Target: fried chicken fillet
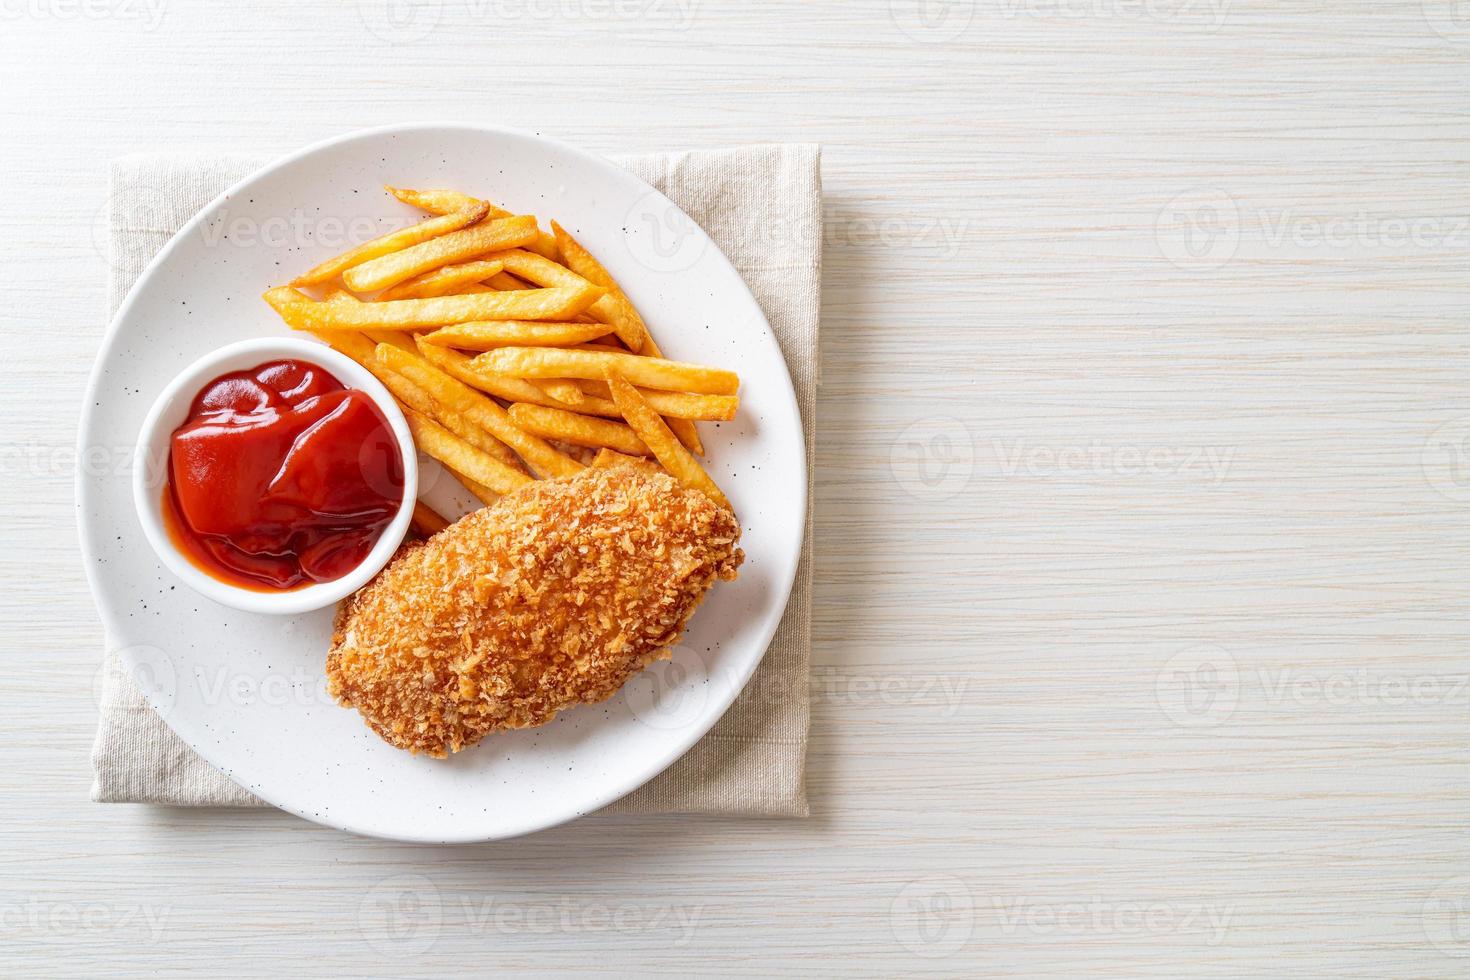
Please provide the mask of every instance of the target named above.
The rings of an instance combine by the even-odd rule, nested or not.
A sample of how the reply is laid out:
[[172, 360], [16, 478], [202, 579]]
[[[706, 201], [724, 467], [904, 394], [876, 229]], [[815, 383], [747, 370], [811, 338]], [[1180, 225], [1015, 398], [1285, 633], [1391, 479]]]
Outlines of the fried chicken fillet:
[[588, 470], [574, 477], [533, 483], [464, 518], [424, 542], [406, 547], [378, 576], [339, 609], [327, 665], [329, 689], [342, 705], [356, 708], [370, 728], [396, 747], [441, 758], [472, 745], [494, 731], [545, 724], [569, 706], [606, 700], [643, 667], [667, 656], [715, 579], [733, 580], [744, 555], [736, 546], [740, 531], [735, 516], [700, 493], [682, 488], [668, 475], [622, 467]]

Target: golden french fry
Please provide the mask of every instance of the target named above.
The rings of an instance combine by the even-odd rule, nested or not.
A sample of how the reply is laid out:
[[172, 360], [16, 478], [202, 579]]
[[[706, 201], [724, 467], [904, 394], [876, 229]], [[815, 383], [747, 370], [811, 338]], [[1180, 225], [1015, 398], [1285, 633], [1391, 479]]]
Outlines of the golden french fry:
[[316, 302], [298, 294], [293, 297], [282, 297], [280, 287], [267, 291], [265, 297], [291, 327], [310, 331], [337, 329], [357, 330], [376, 329], [411, 330], [476, 320], [564, 320], [590, 305], [601, 292], [600, 287], [589, 286], [584, 289], [539, 289], [354, 304]]
[[[482, 203], [488, 204], [490, 217], [509, 217], [512, 212], [453, 190], [439, 189], [420, 190], [397, 188], [385, 185], [385, 189], [400, 201], [432, 214], [444, 214]], [[525, 246], [548, 258], [559, 261], [560, 256], [555, 236], [538, 230], [537, 240]]]
[[702, 492], [726, 508], [731, 508], [729, 501], [688, 450], [676, 439], [663, 419], [642, 397], [632, 385], [610, 368], [606, 376], [613, 398], [629, 425], [653, 453], [665, 470], [683, 485]]
[[[524, 469], [519, 459], [510, 448], [461, 416], [450, 407], [437, 402], [430, 394], [404, 376], [384, 366], [376, 356], [376, 346], [383, 341], [372, 336], [350, 331], [323, 331], [315, 334], [335, 349], [361, 364], [377, 377], [404, 407], [435, 419], [464, 440], [516, 470]], [[406, 341], [409, 355], [417, 357], [416, 348], [401, 334], [388, 333], [388, 342], [397, 346]]]
[[376, 297], [378, 301], [439, 296], [456, 292], [464, 285], [477, 284], [502, 271], [503, 263], [492, 261], [476, 260], [469, 262], [444, 266], [406, 280], [385, 290]]
[[504, 250], [492, 253], [488, 257], [502, 262], [506, 271], [522, 279], [545, 287], [581, 285], [589, 281], [559, 263], [519, 247], [511, 247]]
[[586, 395], [569, 380], [561, 379], [536, 379], [528, 382], [544, 390], [546, 394], [567, 406], [577, 407], [583, 405], [586, 400]]
[[478, 355], [472, 361], [477, 368], [495, 373], [527, 378], [575, 378], [596, 380], [609, 371], [617, 373], [632, 384], [664, 390], [720, 395], [734, 395], [739, 388], [738, 375], [727, 370], [625, 353], [599, 352], [553, 348], [504, 347]]
[[402, 331], [386, 330], [368, 330], [363, 332], [365, 336], [375, 344], [382, 343], [389, 343], [409, 351], [415, 351], [416, 347], [411, 336]]
[[[661, 411], [676, 437], [689, 449], [697, 455], [704, 455], [704, 449], [696, 427], [685, 413]], [[662, 358], [662, 352], [653, 338], [645, 329], [641, 353], [652, 358]], [[610, 346], [605, 343], [588, 343], [577, 345], [575, 349], [589, 351], [621, 353], [619, 349]], [[650, 389], [640, 388], [640, 392], [649, 400], [654, 393]], [[734, 408], [732, 404], [730, 417], [733, 417]]]
[[603, 447], [589, 465], [593, 468], [613, 468], [621, 466], [628, 466], [651, 473], [660, 473], [664, 472], [658, 464], [644, 457], [626, 455]]
[[[704, 448], [696, 427], [692, 421], [676, 417], [667, 417], [667, 421], [671, 430], [683, 445], [697, 456], [704, 456]], [[645, 341], [642, 353], [650, 357], [661, 358], [662, 352], [650, 333], [645, 333]]]
[[534, 241], [536, 234], [535, 218], [531, 216], [513, 216], [489, 220], [368, 261], [349, 269], [343, 276], [344, 283], [354, 291], [363, 292], [384, 289], [409, 278], [442, 266], [480, 257], [489, 253]]
[[449, 526], [449, 521], [421, 501], [417, 501], [415, 505], [411, 525], [412, 530], [422, 537], [427, 538]]
[[[614, 326], [619, 339], [634, 353], [642, 353], [648, 339], [648, 332], [643, 320], [621, 288], [602, 264], [560, 225], [553, 221], [552, 228], [558, 248], [567, 267], [585, 279], [608, 290], [607, 296], [601, 301], [603, 312], [608, 314], [607, 322]], [[661, 356], [654, 352], [648, 352], [655, 356]]]
[[[565, 408], [569, 405], [524, 379], [497, 375], [475, 369], [467, 355], [430, 343], [430, 334], [417, 336], [417, 348], [432, 364], [464, 383], [508, 401], [535, 404], [551, 408]], [[727, 421], [735, 417], [739, 401], [737, 396], [700, 395], [640, 388], [638, 393], [671, 424], [677, 419]], [[355, 331], [316, 331], [315, 336], [358, 362], [375, 363], [374, 342], [392, 338], [409, 339], [400, 332], [374, 331], [371, 338]], [[616, 418], [622, 414], [613, 403], [606, 383], [584, 380], [577, 383], [584, 393], [584, 401], [575, 408], [580, 413]]]
[[[423, 388], [437, 401], [458, 413], [516, 451], [533, 469], [544, 475], [554, 477], [574, 475], [583, 469], [582, 465], [516, 425], [498, 404], [437, 368], [426, 360], [389, 345], [378, 345], [376, 356], [381, 364]], [[482, 480], [494, 489], [501, 490], [495, 483]], [[480, 479], [475, 473], [469, 473], [474, 479]]]
[[503, 346], [567, 346], [581, 343], [607, 333], [609, 326], [598, 323], [551, 322], [543, 321], [502, 320], [461, 323], [446, 327], [425, 335], [425, 340], [431, 344], [469, 350], [483, 351]]
[[535, 288], [535, 284], [520, 279], [506, 272], [502, 272], [485, 280], [485, 285], [491, 288], [502, 291], [514, 291]]
[[[739, 396], [703, 395], [644, 388], [638, 388], [639, 394], [673, 426], [673, 422], [687, 420], [728, 421], [734, 418], [738, 408]], [[606, 383], [580, 379], [578, 384], [589, 399], [585, 404], [592, 405], [605, 401], [611, 406], [611, 396]], [[594, 414], [619, 414], [615, 410], [610, 413], [595, 410]], [[584, 407], [581, 411], [594, 411]]]
[[310, 285], [325, 282], [364, 263], [419, 245], [477, 222], [486, 216], [489, 207], [480, 205], [449, 213], [369, 241], [318, 265], [293, 281], [292, 285]]
[[523, 471], [522, 464], [511, 448], [465, 417], [453, 407], [442, 403], [422, 387], [400, 373], [387, 367], [376, 357], [376, 348], [372, 360], [366, 365], [403, 405], [435, 420], [457, 436], [476, 448], [492, 456], [505, 465], [518, 471]]
[[[525, 379], [496, 375], [473, 368], [470, 357], [454, 350], [426, 343], [422, 334], [417, 339], [420, 353], [434, 366], [462, 383], [508, 401], [518, 401], [564, 409], [566, 405]], [[617, 416], [614, 405], [613, 416]]]
[[[573, 287], [588, 283], [588, 280], [558, 262], [524, 249], [517, 248], [494, 253], [487, 257], [502, 261], [507, 271], [543, 287]], [[587, 313], [595, 320], [608, 324], [633, 351], [641, 348], [643, 331], [639, 320], [636, 328], [610, 297], [610, 291], [588, 307]]]
[[705, 451], [696, 427], [693, 421], [675, 417], [668, 417], [664, 419], [680, 442], [693, 453], [698, 456], [703, 456]]
[[532, 404], [517, 403], [510, 406], [508, 411], [512, 420], [523, 429], [541, 437], [593, 448], [610, 448], [629, 455], [650, 455], [650, 450], [632, 429], [623, 424], [602, 419]]
[[318, 302], [299, 290], [290, 286], [277, 286], [267, 290], [262, 297], [276, 312], [284, 317], [284, 312], [296, 304], [317, 304]]
[[361, 333], [353, 331], [312, 331], [313, 335], [334, 349], [357, 362], [366, 366], [374, 361], [376, 344]]
[[428, 417], [410, 409], [405, 412], [413, 437], [418, 448], [456, 472], [460, 473], [498, 493], [506, 493], [533, 481], [531, 477], [507, 466], [488, 454], [467, 443]]
[[538, 230], [537, 240], [525, 246], [528, 250], [533, 251], [553, 261], [560, 262], [561, 258], [560, 252], [555, 239], [551, 234]]
[[488, 203], [456, 191], [444, 189], [427, 189], [423, 190], [400, 188], [385, 185], [385, 189], [398, 200], [432, 214], [445, 214], [479, 205], [486, 205]]

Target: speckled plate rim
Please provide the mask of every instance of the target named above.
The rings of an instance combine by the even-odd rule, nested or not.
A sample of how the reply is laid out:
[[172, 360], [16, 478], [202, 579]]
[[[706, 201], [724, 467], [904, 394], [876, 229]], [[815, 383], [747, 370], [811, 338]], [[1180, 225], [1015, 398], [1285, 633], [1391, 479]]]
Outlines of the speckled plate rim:
[[[755, 317], [749, 322], [770, 328], [759, 302], [722, 250], [679, 206], [650, 185], [607, 160], [557, 140], [510, 127], [452, 122], [400, 124], [354, 131], [314, 143], [273, 161], [228, 187], [182, 226], [145, 267], [110, 321], [88, 379], [78, 434], [79, 454], [92, 443], [95, 414], [92, 410], [109, 361], [115, 356], [121, 326], [180, 247], [224, 202], [248, 189], [254, 183], [324, 151], [355, 141], [379, 140], [399, 134], [424, 131], [469, 132], [534, 141], [597, 169], [638, 197], [649, 195], [685, 219], [703, 238], [707, 251], [743, 290]], [[471, 831], [461, 835], [419, 835], [409, 832], [390, 832], [357, 819], [327, 818], [252, 786], [252, 792], [271, 805], [310, 821], [363, 836], [417, 843], [469, 843], [508, 839], [554, 827], [599, 810], [648, 783], [684, 755], [721, 719], [758, 668], [783, 616], [795, 579], [804, 540], [801, 532], [793, 537], [776, 583], [778, 599], [767, 604], [757, 632], [760, 654], [747, 659], [728, 688], [720, 692], [719, 703], [699, 721], [671, 738], [662, 754], [648, 758], [612, 789], [566, 805], [562, 812], [496, 832]], [[80, 545], [87, 581], [109, 639], [127, 632], [105, 598], [97, 567], [94, 535], [102, 533], [87, 520], [96, 488], [79, 466], [75, 479]], [[780, 358], [779, 391], [791, 416], [802, 426], [801, 444], [805, 446], [805, 425], [784, 358]], [[166, 724], [193, 750], [218, 769], [226, 767], [169, 717]], [[806, 528], [807, 493], [791, 501], [797, 528]], [[809, 487], [805, 453], [791, 460], [799, 486]], [[157, 692], [140, 684], [140, 691], [155, 709]], [[122, 653], [125, 667], [138, 678], [126, 648]]]

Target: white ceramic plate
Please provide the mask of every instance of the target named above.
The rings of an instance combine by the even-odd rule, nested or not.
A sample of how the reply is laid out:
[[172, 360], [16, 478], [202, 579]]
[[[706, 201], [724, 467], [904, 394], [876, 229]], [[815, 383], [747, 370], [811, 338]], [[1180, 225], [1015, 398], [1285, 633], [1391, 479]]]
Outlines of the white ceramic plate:
[[[110, 639], [155, 709], [190, 747], [253, 794], [305, 818], [359, 833], [405, 840], [449, 842], [505, 838], [545, 828], [597, 809], [644, 784], [683, 754], [719, 719], [757, 667], [784, 609], [798, 561], [805, 519], [806, 479], [801, 421], [784, 360], [756, 301], [719, 249], [664, 196], [605, 160], [537, 136], [489, 127], [419, 125], [362, 132], [313, 146], [267, 167], [226, 192], [179, 232], [140, 277], [109, 329], [89, 385], [80, 432], [79, 519], [86, 570]], [[701, 423], [710, 469], [742, 518], [747, 559], [737, 583], [717, 583], [672, 660], [645, 671], [609, 702], [573, 709], [543, 728], [496, 735], [447, 761], [414, 757], [387, 745], [325, 693], [323, 668], [332, 612], [269, 617], [228, 609], [190, 591], [159, 563], [144, 539], [132, 505], [128, 468], [102, 462], [129, 459], [146, 411], [158, 392], [188, 363], [218, 346], [248, 338], [290, 333], [259, 298], [261, 292], [349, 245], [420, 217], [382, 192], [384, 184], [462, 189], [563, 224], [603, 260], [639, 308], [668, 358], [718, 364], [740, 373], [742, 406], [734, 423]], [[432, 461], [421, 461], [420, 490], [445, 509], [469, 503]]]

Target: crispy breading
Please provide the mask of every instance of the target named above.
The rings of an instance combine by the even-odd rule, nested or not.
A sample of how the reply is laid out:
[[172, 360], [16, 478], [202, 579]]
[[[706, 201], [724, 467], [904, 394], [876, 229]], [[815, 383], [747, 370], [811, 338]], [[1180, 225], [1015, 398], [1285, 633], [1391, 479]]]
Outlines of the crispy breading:
[[406, 546], [388, 567], [340, 608], [327, 663], [329, 689], [342, 705], [357, 708], [370, 728], [396, 747], [441, 758], [471, 745], [493, 731], [544, 724], [568, 707], [605, 700], [646, 665], [666, 657], [715, 579], [733, 579], [744, 555], [736, 546], [740, 531], [735, 516], [700, 493], [681, 488], [669, 475], [616, 466], [524, 486], [421, 543]]

